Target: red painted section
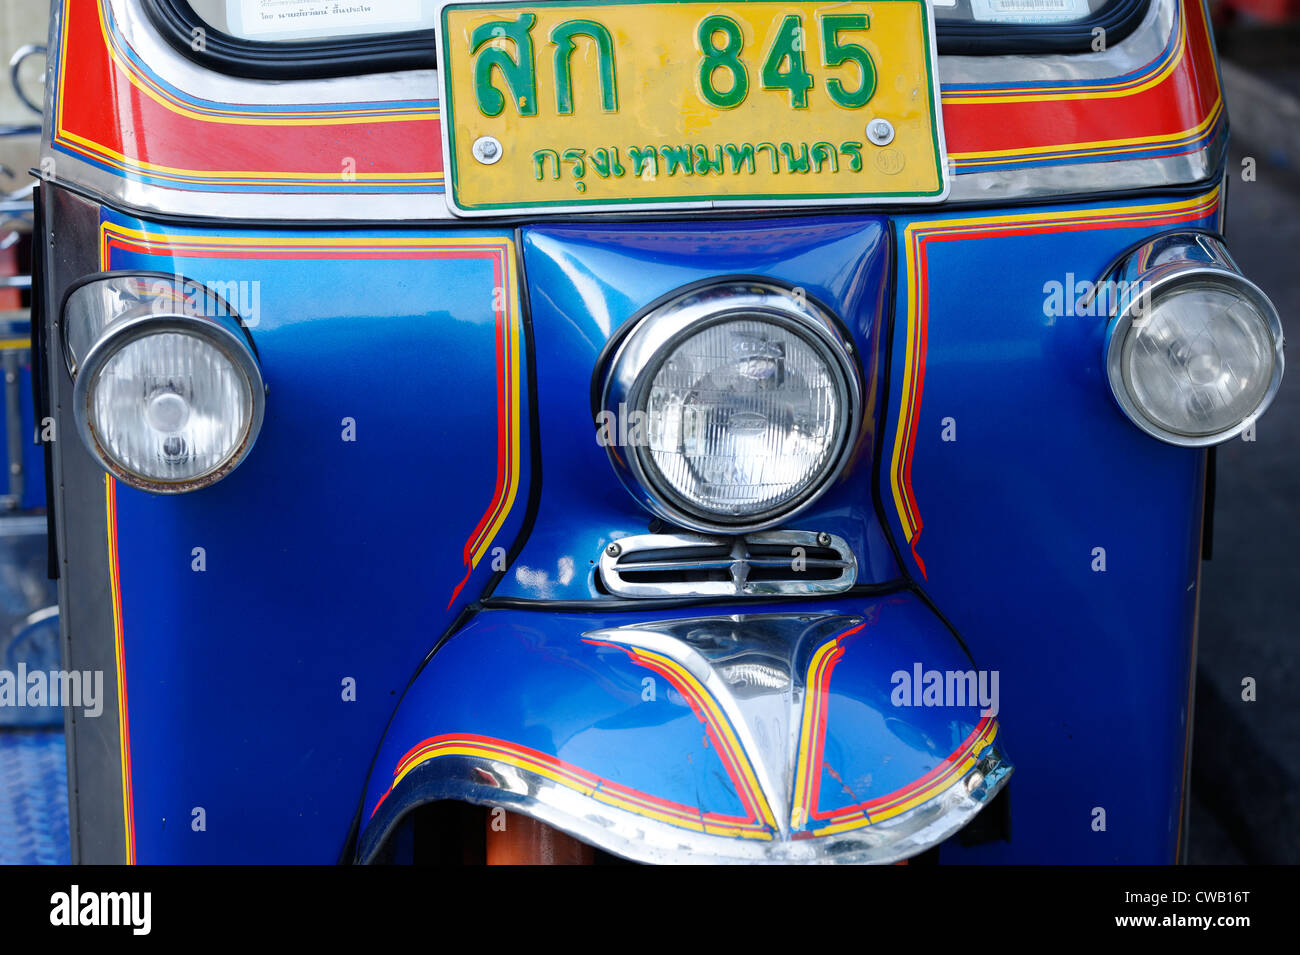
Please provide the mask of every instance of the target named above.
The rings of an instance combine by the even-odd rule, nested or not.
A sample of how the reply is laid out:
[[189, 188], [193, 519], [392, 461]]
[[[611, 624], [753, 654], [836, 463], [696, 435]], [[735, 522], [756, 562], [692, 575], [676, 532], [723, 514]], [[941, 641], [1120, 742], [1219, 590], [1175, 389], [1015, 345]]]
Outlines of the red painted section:
[[1208, 116], [1219, 97], [1217, 74], [1207, 34], [1204, 14], [1199, 0], [1184, 0], [1183, 8], [1186, 19], [1186, 41], [1184, 55], [1173, 72], [1151, 88], [1130, 95], [1015, 103], [977, 104], [954, 102], [944, 103], [944, 122], [948, 151], [956, 153], [1019, 149], [1075, 143], [1109, 141], [1180, 133], [1192, 129]]
[[[96, 0], [66, 0], [67, 32], [61, 95], [62, 129], [136, 161], [187, 170], [274, 174], [286, 172], [341, 174], [345, 158], [352, 157], [357, 173], [397, 174], [442, 171], [440, 122], [427, 119], [323, 125], [268, 125], [251, 116], [228, 122], [211, 122], [183, 115], [147, 96], [112, 59], [101, 27]], [[436, 99], [435, 90], [411, 90], [413, 97]]]

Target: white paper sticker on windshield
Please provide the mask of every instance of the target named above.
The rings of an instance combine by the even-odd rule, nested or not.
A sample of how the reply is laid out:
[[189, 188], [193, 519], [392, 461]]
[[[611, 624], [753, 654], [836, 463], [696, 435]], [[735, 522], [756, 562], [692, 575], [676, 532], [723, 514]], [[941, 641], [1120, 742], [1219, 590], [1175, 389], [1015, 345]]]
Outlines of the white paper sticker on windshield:
[[228, 14], [232, 32], [240, 36], [264, 39], [302, 37], [318, 37], [393, 32], [409, 29], [421, 19], [421, 0], [229, 0]]
[[1088, 16], [1090, 12], [1088, 0], [970, 0], [972, 16], [976, 21], [995, 22], [1044, 23], [1077, 20]]

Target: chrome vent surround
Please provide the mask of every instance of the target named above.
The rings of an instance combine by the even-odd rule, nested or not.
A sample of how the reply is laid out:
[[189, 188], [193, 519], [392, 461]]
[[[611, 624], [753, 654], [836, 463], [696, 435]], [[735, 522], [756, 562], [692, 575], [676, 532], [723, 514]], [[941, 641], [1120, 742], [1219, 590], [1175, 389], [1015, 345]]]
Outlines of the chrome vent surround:
[[838, 536], [810, 531], [786, 530], [757, 532], [741, 536], [713, 536], [688, 533], [635, 535], [611, 543], [601, 555], [599, 566], [600, 581], [611, 595], [636, 598], [718, 596], [798, 595], [837, 593], [849, 589], [856, 582], [857, 560], [844, 540]]

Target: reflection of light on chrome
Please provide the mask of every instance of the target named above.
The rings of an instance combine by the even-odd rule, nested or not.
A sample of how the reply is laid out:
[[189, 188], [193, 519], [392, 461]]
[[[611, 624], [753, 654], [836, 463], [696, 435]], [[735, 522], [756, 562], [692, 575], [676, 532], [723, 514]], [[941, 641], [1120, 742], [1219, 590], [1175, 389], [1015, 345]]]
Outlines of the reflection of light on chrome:
[[968, 792], [974, 792], [981, 786], [984, 780], [984, 776], [982, 772], [976, 770], [969, 775], [966, 781], [966, 788]]
[[497, 775], [498, 787], [506, 791], [522, 795], [526, 795], [531, 791], [527, 781], [518, 769], [507, 764], [493, 763], [493, 768]]
[[789, 677], [777, 668], [763, 664], [743, 663], [721, 667], [720, 672], [726, 682], [732, 685], [751, 686], [773, 689], [785, 688], [789, 683]]

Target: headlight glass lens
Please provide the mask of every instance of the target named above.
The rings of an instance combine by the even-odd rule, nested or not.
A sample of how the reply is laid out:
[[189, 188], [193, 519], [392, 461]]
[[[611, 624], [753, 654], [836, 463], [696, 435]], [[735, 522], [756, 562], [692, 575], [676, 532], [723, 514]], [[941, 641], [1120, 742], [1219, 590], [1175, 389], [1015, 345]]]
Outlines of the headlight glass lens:
[[125, 344], [103, 363], [90, 387], [87, 399], [89, 422], [100, 448], [122, 469], [161, 483], [187, 482], [214, 472], [236, 455], [250, 432], [254, 401], [249, 380], [222, 350], [202, 336], [178, 330], [144, 335]]
[[668, 352], [647, 385], [640, 405], [646, 413], [648, 454], [642, 457], [672, 494], [694, 508], [722, 518], [746, 519], [782, 508], [818, 484], [835, 463], [846, 428], [846, 389], [826, 351], [784, 324], [760, 318], [741, 317], [714, 323], [687, 337]]
[[1120, 360], [1124, 384], [1135, 402], [1156, 425], [1176, 434], [1199, 437], [1231, 429], [1256, 410], [1267, 394], [1273, 373], [1274, 345], [1266, 318], [1246, 299], [1227, 288], [1207, 283], [1188, 284], [1156, 299], [1147, 316], [1136, 317], [1123, 344]]

